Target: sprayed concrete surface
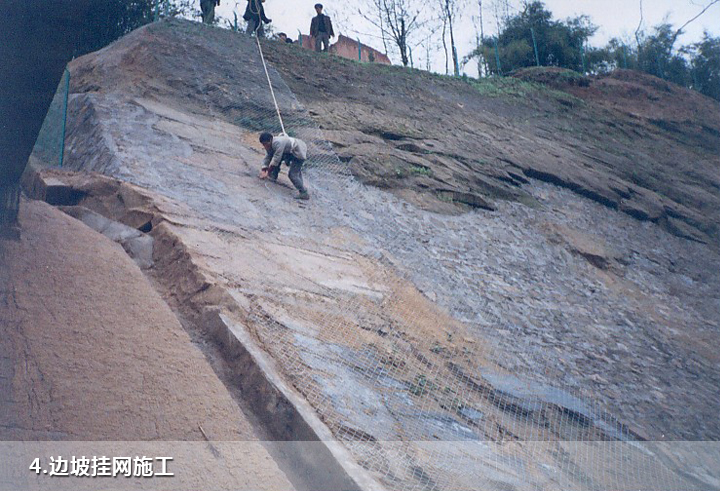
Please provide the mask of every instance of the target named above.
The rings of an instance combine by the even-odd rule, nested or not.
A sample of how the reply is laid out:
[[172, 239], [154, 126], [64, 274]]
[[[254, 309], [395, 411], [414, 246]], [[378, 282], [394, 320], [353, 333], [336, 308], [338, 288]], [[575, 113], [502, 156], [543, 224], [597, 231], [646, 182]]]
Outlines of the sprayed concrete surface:
[[[178, 471], [186, 490], [211, 482], [216, 489], [294, 489], [260, 442], [253, 427], [197, 347], [133, 261], [116, 244], [59, 211], [43, 203], [23, 201], [20, 214], [21, 240], [0, 242], [0, 332], [0, 356], [2, 371], [0, 397], [0, 434], [3, 441], [206, 441], [200, 427], [211, 440], [244, 442], [233, 447], [233, 472], [193, 477]], [[218, 460], [204, 444], [192, 458], [195, 462]]]

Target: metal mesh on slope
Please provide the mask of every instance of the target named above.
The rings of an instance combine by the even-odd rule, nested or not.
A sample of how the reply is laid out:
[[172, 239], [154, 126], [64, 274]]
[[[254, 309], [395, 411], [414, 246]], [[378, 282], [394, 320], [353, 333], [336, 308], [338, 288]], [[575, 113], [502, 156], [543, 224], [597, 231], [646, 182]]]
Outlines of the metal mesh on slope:
[[37, 138], [32, 154], [34, 158], [38, 159], [42, 164], [50, 166], [63, 166], [64, 141], [70, 80], [70, 72], [66, 70], [64, 73]]
[[[309, 157], [305, 173], [313, 198], [286, 226], [311, 264], [306, 268], [325, 267], [334, 261], [341, 265], [333, 281], [307, 283], [302, 291], [286, 291], [272, 284], [247, 285], [241, 273], [226, 269], [222, 275], [248, 299], [248, 325], [293, 385], [306, 398], [337, 438], [345, 443], [360, 464], [392, 489], [454, 490], [533, 489], [693, 490], [700, 489], [674, 470], [667, 446], [634, 442], [629, 431], [598, 404], [584, 397], [577, 389], [530, 367], [545, 367], [549, 351], [522, 352], [503, 339], [500, 329], [512, 327], [481, 288], [490, 272], [484, 264], [468, 261], [480, 248], [493, 249], [479, 237], [458, 236], [457, 250], [451, 255], [434, 249], [434, 241], [455, 234], [447, 226], [472, 227], [472, 219], [437, 218], [377, 189], [363, 185], [353, 175], [350, 165], [340, 160], [314, 120], [273, 67], [268, 68], [288, 133], [309, 143]], [[260, 91], [243, 105], [238, 125], [251, 132], [280, 130], [269, 91]], [[232, 210], [236, 223], [223, 223], [224, 217], [213, 213], [212, 206], [234, 206], [236, 202], [208, 193], [201, 209], [193, 210], [212, 223], [205, 230], [232, 244], [237, 239], [222, 226], [244, 224], [244, 209]], [[253, 40], [243, 40], [243, 83], [260, 87], [268, 84]], [[420, 292], [418, 285], [440, 281], [462, 298], [451, 301]], [[152, 169], [165, 179], [163, 193], [178, 198], [188, 189], [173, 190], [177, 167]], [[323, 242], [336, 231], [347, 231], [342, 247]], [[258, 227], [257, 233], [272, 243], [274, 229]], [[312, 264], [314, 250], [324, 252], [324, 264]], [[562, 312], [547, 311], [544, 316], [562, 322]], [[140, 186], [149, 185], [137, 174], [128, 178]], [[287, 193], [278, 191], [278, 200], [288, 200]]]
[[[366, 248], [362, 253], [372, 266], [364, 269], [367, 286], [381, 285], [382, 296], [367, 291], [352, 295], [325, 287], [326, 298], [335, 298], [322, 314], [303, 312], [303, 305], [294, 305], [296, 327], [278, 322], [275, 315], [267, 315], [267, 299], [261, 294], [249, 294], [254, 304], [250, 314], [260, 338], [293, 383], [361, 464], [394, 489], [692, 489], [644, 447], [634, 444], [627, 430], [596, 404], [558, 389], [554, 394], [540, 386], [538, 374], [505, 371], [497, 364], [506, 355], [497, 342], [483, 338], [483, 350], [453, 344], [453, 336], [472, 335], [460, 325], [432, 326], [437, 319], [426, 316], [425, 306], [410, 303], [405, 292], [411, 287], [411, 275], [396, 257], [404, 250], [438, 261], [418, 238], [414, 227], [424, 228], [425, 234], [443, 233], [420, 218], [412, 224], [392, 220], [406, 213], [407, 205], [385, 195], [386, 202], [366, 199], [374, 192], [354, 179], [349, 165], [340, 161], [320, 130], [275, 70], [269, 69], [289, 134], [309, 142], [309, 173], [315, 204], [304, 209], [305, 230], [334, 219], [334, 225], [367, 234], [367, 228], [360, 226], [358, 216], [370, 214], [385, 219], [383, 249]], [[475, 309], [462, 315], [482, 317], [484, 324], [498, 326], [503, 322], [478, 290], [476, 298], [467, 303]], [[277, 126], [271, 105], [260, 106], [251, 115], [264, 129]], [[446, 334], [448, 343], [427, 345], [422, 334], [439, 330]], [[458, 273], [456, 281], [468, 288], [468, 280], [483, 276], [479, 267], [469, 279]], [[529, 354], [541, 367], [543, 354]]]

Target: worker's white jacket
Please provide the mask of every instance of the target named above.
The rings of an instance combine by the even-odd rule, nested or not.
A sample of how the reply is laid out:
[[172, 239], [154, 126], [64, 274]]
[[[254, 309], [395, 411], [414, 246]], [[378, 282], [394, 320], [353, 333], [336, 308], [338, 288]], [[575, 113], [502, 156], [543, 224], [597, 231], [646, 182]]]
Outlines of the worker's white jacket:
[[302, 140], [286, 136], [277, 136], [273, 138], [272, 147], [272, 152], [268, 152], [263, 163], [263, 167], [274, 166], [279, 166], [283, 158], [283, 155], [290, 154], [303, 161], [307, 159], [307, 145]]

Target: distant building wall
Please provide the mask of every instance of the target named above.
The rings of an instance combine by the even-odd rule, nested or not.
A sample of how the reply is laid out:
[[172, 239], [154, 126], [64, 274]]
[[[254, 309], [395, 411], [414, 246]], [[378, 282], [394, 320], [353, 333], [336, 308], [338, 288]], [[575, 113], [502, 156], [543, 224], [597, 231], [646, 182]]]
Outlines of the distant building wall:
[[[339, 56], [349, 59], [358, 59], [358, 41], [342, 35], [340, 35], [337, 42], [331, 46], [331, 52]], [[390, 65], [391, 61], [386, 55], [367, 45], [360, 42], [361, 60], [365, 62], [370, 62]]]
[[314, 48], [314, 40], [311, 36], [307, 35], [301, 35], [301, 39], [300, 39], [302, 47], [306, 49], [313, 50]]
[[[350, 38], [343, 35], [339, 35], [337, 42], [330, 47], [330, 52], [336, 55], [347, 59], [358, 60], [358, 41]], [[392, 64], [388, 56], [371, 47], [360, 42], [361, 58], [362, 62], [368, 62], [379, 63], [388, 65]], [[314, 50], [315, 44], [313, 37], [302, 35], [301, 40], [302, 47], [306, 49]]]

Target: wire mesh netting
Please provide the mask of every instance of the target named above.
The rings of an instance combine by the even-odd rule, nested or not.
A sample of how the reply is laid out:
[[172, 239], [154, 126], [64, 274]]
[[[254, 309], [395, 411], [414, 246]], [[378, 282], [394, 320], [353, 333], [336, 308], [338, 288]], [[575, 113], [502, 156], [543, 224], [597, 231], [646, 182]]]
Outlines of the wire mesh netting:
[[[393, 199], [372, 200], [373, 192], [354, 178], [348, 164], [340, 161], [315, 123], [277, 72], [271, 68], [272, 80], [289, 133], [309, 143], [309, 170], [318, 206], [308, 207], [301, 218], [307, 231], [320, 224], [354, 230], [359, 236], [381, 236], [382, 248], [363, 250], [363, 256], [373, 265], [364, 268], [365, 291], [339, 297], [336, 289], [326, 288], [325, 296], [336, 299], [319, 312], [315, 306], [294, 305], [288, 316], [293, 322], [279, 323], [275, 314], [280, 307], [265, 295], [247, 292], [254, 305], [249, 314], [266, 349], [279, 361], [286, 375], [365, 468], [376, 474], [392, 489], [508, 489], [509, 484], [519, 489], [687, 489], [693, 487], [644, 448], [630, 443], [634, 438], [625, 427], [593, 401], [580, 399], [572, 390], [547, 386], [541, 375], [518, 367], [511, 373], [500, 367], [511, 351], [492, 330], [506, 324], [477, 288], [486, 272], [479, 264], [468, 274], [447, 267], [449, 283], [458, 283], [458, 292], [473, 292], [475, 296], [467, 299], [462, 317], [484, 326], [482, 349], [463, 340], [479, 333], [442, 316], [408, 292], [414, 278], [403, 255], [412, 255], [433, 269], [439, 259], [432, 251], [432, 238], [448, 233], [442, 226], [434, 226], [421, 215], [410, 220], [406, 205]], [[256, 128], [278, 129], [271, 101], [265, 100], [250, 113]], [[544, 352], [523, 354], [535, 360], [532, 366], [544, 366]], [[417, 229], [425, 231], [428, 243], [418, 238]], [[362, 216], [385, 217], [381, 220], [362, 220]], [[554, 319], [559, 312], [547, 312]]]
[[[248, 272], [225, 265], [217, 274], [245, 303], [246, 327], [253, 332], [287, 378], [358, 461], [389, 488], [407, 490], [548, 489], [678, 490], [703, 489], [678, 470], [688, 458], [714, 458], [718, 448], [639, 442], [625, 425], [574, 385], [547, 374], [552, 371], [546, 350], [528, 350], [497, 333], [514, 327], [496, 302], [483, 294], [483, 284], [493, 271], [483, 260], [494, 247], [476, 235], [472, 216], [440, 220], [395, 197], [361, 183], [354, 177], [352, 166], [340, 160], [316, 123], [272, 65], [268, 70], [288, 134], [309, 144], [305, 175], [313, 197], [308, 206], [287, 206], [287, 219], [257, 221], [258, 209], [269, 216], [272, 204], [252, 203], [234, 195], [221, 183], [206, 186], [183, 159], [162, 154], [147, 164], [133, 162], [132, 170], [119, 171], [118, 177], [185, 203], [209, 224], [202, 231], [227, 245], [229, 252], [248, 246], [236, 229], [248, 230], [266, 245], [257, 249], [254, 281], [248, 281]], [[243, 102], [236, 125], [254, 139], [259, 131], [281, 131], [255, 40], [241, 36], [243, 86], [257, 89]], [[290, 280], [263, 268], [264, 261], [280, 261], [293, 241], [303, 249], [293, 249]], [[546, 309], [535, 314], [549, 322], [561, 323], [567, 313]], [[447, 298], [431, 298], [432, 281], [455, 293]], [[52, 137], [40, 148], [58, 148]], [[208, 101], [206, 117], [218, 111]], [[48, 125], [58, 125], [58, 119], [49, 115]], [[285, 243], [275, 237], [281, 227]]]
[[42, 165], [62, 167], [64, 158], [66, 121], [70, 82], [70, 72], [66, 70], [62, 77], [38, 136], [32, 154]]
[[[32, 153], [31, 161], [44, 166], [62, 166], [62, 158], [64, 151], [64, 136], [67, 104], [69, 89], [69, 72], [65, 71], [45, 119]], [[20, 182], [0, 182], [0, 225], [3, 233], [16, 224], [19, 212], [21, 189]]]

